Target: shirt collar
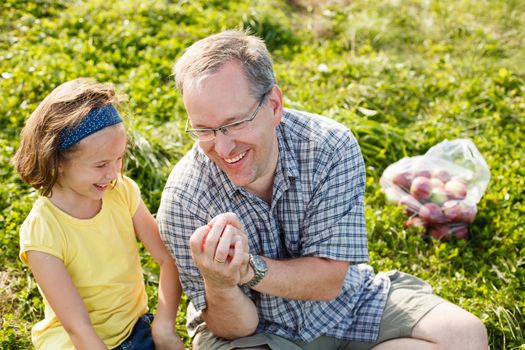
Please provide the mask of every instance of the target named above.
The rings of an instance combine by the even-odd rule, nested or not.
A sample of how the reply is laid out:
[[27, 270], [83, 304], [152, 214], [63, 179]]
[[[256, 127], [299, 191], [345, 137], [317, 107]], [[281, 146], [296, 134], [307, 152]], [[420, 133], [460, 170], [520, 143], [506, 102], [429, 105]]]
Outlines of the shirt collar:
[[295, 178], [299, 176], [298, 166], [293, 149], [293, 145], [289, 144], [293, 141], [285, 138], [285, 130], [288, 126], [286, 125], [287, 121], [286, 116], [288, 112], [285, 111], [284, 115], [281, 122], [277, 127], [276, 130], [278, 142], [279, 155], [278, 166], [282, 169], [283, 175], [288, 178]]

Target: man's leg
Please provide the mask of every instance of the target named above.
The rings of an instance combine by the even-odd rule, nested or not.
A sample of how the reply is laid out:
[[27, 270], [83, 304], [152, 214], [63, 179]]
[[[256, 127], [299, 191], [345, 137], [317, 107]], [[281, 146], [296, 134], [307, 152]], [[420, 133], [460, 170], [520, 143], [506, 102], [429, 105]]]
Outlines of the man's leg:
[[445, 302], [438, 305], [428, 312], [413, 328], [411, 338], [402, 338], [390, 340], [382, 343], [372, 349], [376, 350], [401, 349], [427, 349], [488, 350], [488, 342], [486, 329], [482, 322], [472, 314], [449, 302]]
[[426, 349], [441, 350], [487, 350], [488, 344], [486, 330], [483, 324], [477, 317], [455, 305], [448, 302], [433, 294], [431, 286], [427, 282], [409, 274], [396, 271], [386, 272], [391, 281], [391, 288], [381, 321], [379, 336], [375, 343], [352, 342], [346, 343], [345, 350], [362, 350], [415, 349], [422, 350]]
[[231, 350], [235, 349], [250, 350], [300, 350], [302, 349], [292, 342], [284, 338], [275, 335], [267, 334], [255, 334], [251, 336], [235, 339], [237, 340], [229, 340], [215, 336], [204, 324], [200, 328], [194, 338], [192, 344], [193, 350]]

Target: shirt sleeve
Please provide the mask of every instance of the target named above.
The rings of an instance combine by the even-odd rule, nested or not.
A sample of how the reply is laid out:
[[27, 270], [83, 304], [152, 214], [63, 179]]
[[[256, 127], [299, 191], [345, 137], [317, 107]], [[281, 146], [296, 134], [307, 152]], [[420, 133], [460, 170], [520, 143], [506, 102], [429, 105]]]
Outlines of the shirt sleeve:
[[131, 216], [133, 217], [137, 210], [140, 203], [141, 197], [140, 190], [138, 186], [135, 181], [128, 177], [124, 175], [120, 176], [122, 177], [118, 177], [115, 187], [122, 201], [127, 207], [129, 211]]
[[63, 261], [65, 252], [66, 242], [65, 238], [61, 233], [61, 228], [57, 225], [53, 225], [52, 221], [46, 219], [45, 215], [36, 215], [30, 214], [21, 226], [20, 231], [20, 251], [19, 256], [22, 262], [27, 265], [28, 263], [26, 251], [34, 250], [52, 255]]
[[313, 194], [307, 208], [305, 231], [302, 236], [303, 255], [310, 255], [357, 263], [368, 261], [368, 248], [364, 208], [365, 173], [363, 158], [358, 143], [349, 131], [336, 148], [324, 149], [319, 157], [319, 170], [315, 176]]

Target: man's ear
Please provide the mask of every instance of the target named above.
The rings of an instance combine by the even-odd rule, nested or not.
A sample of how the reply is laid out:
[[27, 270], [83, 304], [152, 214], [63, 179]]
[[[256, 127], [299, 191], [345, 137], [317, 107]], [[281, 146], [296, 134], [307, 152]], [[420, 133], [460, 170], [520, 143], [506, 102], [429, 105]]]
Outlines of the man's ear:
[[282, 93], [280, 89], [277, 85], [274, 85], [272, 89], [269, 94], [268, 101], [272, 110], [274, 117], [274, 122], [276, 126], [280, 123], [282, 116], [284, 112], [282, 98]]

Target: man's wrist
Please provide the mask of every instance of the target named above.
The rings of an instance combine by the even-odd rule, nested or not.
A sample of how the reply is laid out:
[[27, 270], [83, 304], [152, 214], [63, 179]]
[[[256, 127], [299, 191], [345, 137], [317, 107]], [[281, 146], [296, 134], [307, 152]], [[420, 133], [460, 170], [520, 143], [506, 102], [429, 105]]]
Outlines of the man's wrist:
[[241, 285], [243, 285], [252, 280], [255, 275], [255, 272], [253, 267], [248, 262], [246, 269], [246, 271], [241, 278], [240, 282], [238, 283]]
[[241, 285], [246, 286], [244, 287], [252, 288], [261, 282], [262, 279], [266, 276], [268, 269], [266, 262], [261, 256], [255, 255], [250, 255], [249, 264], [253, 270], [253, 277], [246, 282]]

